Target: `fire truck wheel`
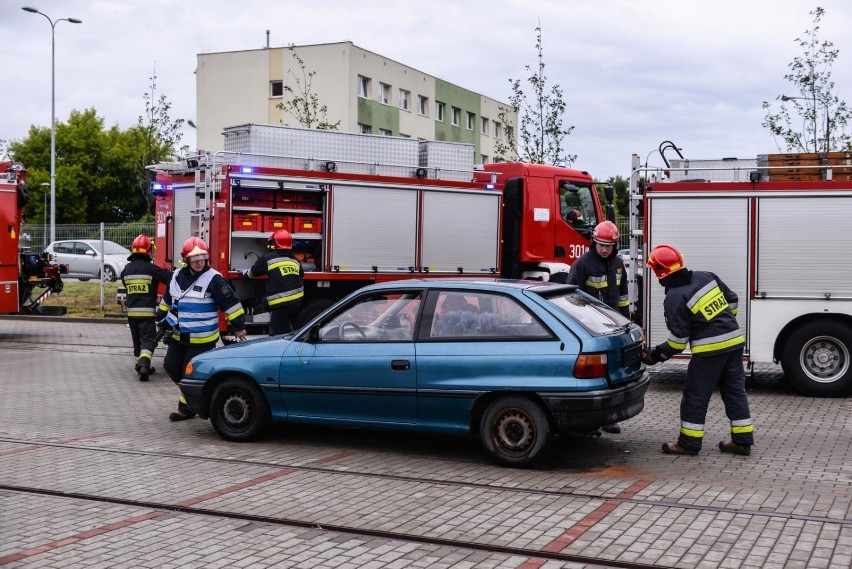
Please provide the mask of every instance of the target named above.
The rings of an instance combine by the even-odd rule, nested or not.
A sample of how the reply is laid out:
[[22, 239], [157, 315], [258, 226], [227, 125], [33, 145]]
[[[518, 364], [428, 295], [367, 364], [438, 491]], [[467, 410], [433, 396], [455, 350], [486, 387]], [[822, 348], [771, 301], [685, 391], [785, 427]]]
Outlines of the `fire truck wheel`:
[[227, 379], [217, 386], [212, 397], [209, 415], [211, 423], [218, 434], [223, 438], [230, 441], [250, 441], [261, 437], [265, 432], [271, 420], [269, 405], [264, 395], [256, 384], [251, 380], [245, 378], [233, 377]]
[[491, 403], [482, 417], [480, 424], [480, 434], [483, 445], [497, 463], [512, 467], [526, 467], [534, 464], [544, 456], [551, 439], [550, 426], [546, 415], [539, 405], [526, 398], [514, 396], [512, 397], [502, 397]]
[[821, 397], [840, 397], [852, 392], [852, 328], [839, 322], [813, 322], [801, 326], [790, 336], [785, 344], [781, 359], [784, 374], [795, 388], [807, 395]]

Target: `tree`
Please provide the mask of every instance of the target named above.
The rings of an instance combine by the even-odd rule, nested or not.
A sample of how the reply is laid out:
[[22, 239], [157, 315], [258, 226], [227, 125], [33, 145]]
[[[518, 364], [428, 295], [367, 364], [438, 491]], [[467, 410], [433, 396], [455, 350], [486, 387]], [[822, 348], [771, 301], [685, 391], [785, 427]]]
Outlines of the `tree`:
[[152, 164], [177, 159], [179, 154], [186, 154], [187, 146], [179, 146], [182, 138], [181, 129], [184, 123], [184, 119], [171, 120], [169, 113], [171, 104], [163, 93], [156, 99], [156, 71], [150, 79], [150, 93], [146, 92], [143, 97], [145, 102], [145, 116], [140, 115], [136, 126], [128, 130], [133, 156], [136, 166], [133, 170], [134, 187], [140, 196], [144, 199], [147, 206], [146, 210], [149, 214], [153, 214], [155, 199], [149, 188], [154, 176], [144, 168]]
[[284, 111], [294, 117], [299, 125], [309, 129], [324, 130], [338, 130], [341, 120], [332, 123], [327, 120], [327, 105], [320, 105], [318, 96], [312, 89], [312, 83], [317, 71], [308, 71], [304, 62], [295, 50], [292, 43], [288, 47], [298, 67], [298, 76], [292, 67], [286, 72], [293, 78], [294, 86], [284, 83], [283, 88], [285, 98], [283, 102], [276, 104], [277, 109]]
[[569, 165], [576, 161], [577, 155], [564, 155], [562, 144], [564, 137], [570, 135], [575, 126], [563, 128], [562, 119], [566, 107], [561, 86], [555, 83], [548, 88], [548, 80], [544, 73], [545, 67], [543, 52], [541, 27], [538, 25], [536, 44], [538, 63], [535, 71], [528, 65], [524, 67], [530, 75], [526, 80], [531, 90], [530, 97], [523, 91], [520, 79], [509, 79], [513, 96], [508, 100], [514, 109], [500, 107], [498, 115], [499, 121], [508, 127], [509, 113], [513, 110], [519, 112], [519, 122], [518, 135], [521, 143], [517, 143], [514, 136], [509, 136], [506, 142], [500, 140], [495, 143], [495, 153], [498, 160], [513, 160], [519, 157], [522, 161], [543, 164], [564, 164]]
[[[124, 131], [115, 126], [105, 130], [103, 118], [97, 116], [95, 109], [71, 112], [67, 123], [56, 122], [56, 223], [126, 222], [152, 219], [154, 199], [150, 191], [151, 173], [144, 168], [149, 164], [174, 159], [181, 136], [180, 129], [184, 120], [171, 121], [168, 114], [171, 105], [163, 94], [155, 104], [156, 75], [151, 80], [151, 92], [145, 94], [145, 115], [139, 117], [138, 124]], [[25, 219], [35, 220], [44, 219], [44, 192], [50, 191], [40, 184], [49, 181], [50, 147], [50, 129], [32, 125], [26, 138], [8, 143], [8, 152], [11, 158], [22, 163], [29, 171], [30, 201], [24, 211]]]
[[[820, 21], [825, 13], [824, 8], [818, 7], [809, 13], [813, 18], [811, 28], [804, 31], [804, 36], [795, 39], [804, 52], [802, 56], [797, 56], [788, 65], [790, 72], [783, 77], [799, 92], [798, 96], [779, 95], [775, 100], [782, 103], [779, 112], [773, 113], [773, 103], [764, 101], [762, 105], [767, 114], [762, 126], [769, 129], [774, 137], [780, 137], [784, 142], [787, 151], [812, 152], [823, 152], [852, 149], [852, 139], [846, 132], [852, 113], [845, 103], [834, 92], [835, 84], [831, 79], [831, 68], [840, 53], [832, 42], [819, 40]], [[802, 128], [793, 126], [787, 101], [802, 119]]]

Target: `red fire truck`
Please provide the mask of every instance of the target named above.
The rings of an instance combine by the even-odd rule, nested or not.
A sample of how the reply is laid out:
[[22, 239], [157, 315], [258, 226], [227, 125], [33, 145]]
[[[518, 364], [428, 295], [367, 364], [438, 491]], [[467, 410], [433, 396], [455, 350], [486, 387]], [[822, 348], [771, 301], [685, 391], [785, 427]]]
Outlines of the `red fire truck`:
[[226, 152], [199, 152], [180, 163], [155, 165], [156, 225], [156, 262], [162, 266], [179, 265], [181, 244], [190, 236], [199, 236], [209, 244], [212, 265], [232, 283], [246, 309], [249, 325], [266, 325], [268, 318], [262, 307], [264, 282], [240, 278], [239, 270], [249, 268], [266, 249], [268, 236], [281, 227], [293, 233], [295, 253], [305, 269], [305, 302], [298, 322], [302, 323], [352, 291], [372, 282], [421, 277], [485, 276], [564, 280], [571, 263], [588, 249], [591, 229], [605, 217], [592, 177], [587, 172], [552, 166], [516, 163], [490, 164], [474, 173], [472, 145], [245, 124], [236, 136], [247, 136], [248, 144]]
[[22, 216], [22, 211], [27, 202], [26, 171], [21, 164], [8, 161], [0, 161], [0, 247], [0, 313], [7, 314], [23, 313], [28, 314], [37, 314], [41, 312], [41, 303], [51, 294], [61, 292], [63, 285], [60, 274], [67, 271], [67, 266], [52, 264], [45, 254], [32, 253], [26, 248], [20, 247]]
[[[739, 296], [738, 320], [746, 336], [745, 355], [749, 367], [760, 362], [780, 362], [787, 380], [800, 391], [811, 396], [841, 396], [852, 393], [852, 226], [848, 221], [852, 215], [852, 153], [841, 152], [824, 155], [759, 155], [751, 170], [735, 176], [720, 176], [717, 168], [697, 168], [694, 161], [689, 167], [690, 181], [647, 184], [644, 188], [644, 232], [633, 217], [632, 258], [647, 258], [647, 251], [663, 242], [677, 247], [684, 255], [687, 267], [716, 272]], [[647, 284], [637, 300], [645, 307], [643, 324], [649, 346], [665, 341], [668, 334], [662, 309], [664, 292], [645, 268], [643, 279]], [[643, 175], [638, 156], [634, 155], [632, 185], [634, 199], [643, 200], [637, 182]], [[639, 235], [644, 238], [644, 256], [640, 257]], [[708, 182], [719, 177], [737, 181]]]

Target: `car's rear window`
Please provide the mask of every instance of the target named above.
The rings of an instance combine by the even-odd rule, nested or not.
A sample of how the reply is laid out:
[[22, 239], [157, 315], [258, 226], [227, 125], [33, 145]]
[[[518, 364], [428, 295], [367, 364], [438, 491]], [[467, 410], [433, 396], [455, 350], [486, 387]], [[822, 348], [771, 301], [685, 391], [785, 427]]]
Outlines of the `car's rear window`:
[[630, 320], [605, 304], [575, 291], [571, 292], [544, 296], [547, 300], [580, 324], [591, 333], [597, 335], [605, 335], [623, 331]]

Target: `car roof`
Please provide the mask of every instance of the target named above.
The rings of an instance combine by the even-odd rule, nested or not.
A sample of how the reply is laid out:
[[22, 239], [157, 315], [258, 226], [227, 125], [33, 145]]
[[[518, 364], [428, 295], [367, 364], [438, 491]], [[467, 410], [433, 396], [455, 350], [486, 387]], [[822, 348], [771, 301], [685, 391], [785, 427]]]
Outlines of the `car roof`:
[[539, 293], [546, 291], [552, 292], [561, 288], [567, 290], [575, 290], [577, 286], [558, 283], [530, 280], [493, 278], [449, 277], [451, 278], [419, 278], [384, 282], [369, 286], [373, 290], [380, 290], [390, 288], [423, 288], [446, 289], [495, 291], [506, 291], [511, 290], [516, 291], [529, 290]]

